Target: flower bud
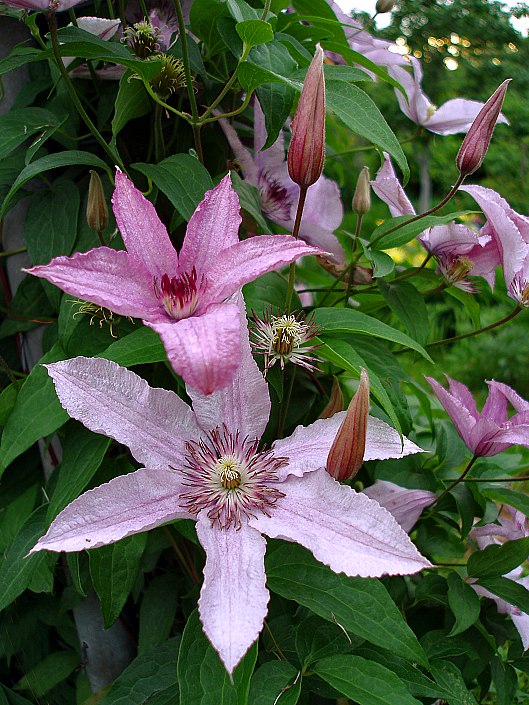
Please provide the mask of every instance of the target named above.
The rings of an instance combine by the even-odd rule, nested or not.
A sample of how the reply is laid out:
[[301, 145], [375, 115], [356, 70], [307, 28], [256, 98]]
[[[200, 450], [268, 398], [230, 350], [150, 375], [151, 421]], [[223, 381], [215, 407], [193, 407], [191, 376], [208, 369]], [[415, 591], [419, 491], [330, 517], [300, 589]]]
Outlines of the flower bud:
[[325, 155], [325, 88], [323, 68], [323, 49], [317, 44], [316, 52], [307, 72], [304, 84], [301, 93], [296, 114], [291, 124], [292, 136], [288, 152], [288, 169], [291, 179], [302, 188], [307, 188], [316, 182], [322, 174]]
[[369, 409], [369, 380], [366, 370], [362, 369], [358, 388], [350, 403], [345, 417], [334, 440], [328, 455], [326, 468], [328, 473], [338, 481], [350, 480], [355, 477], [362, 464], [363, 458], [365, 453], [367, 425]]
[[456, 164], [462, 177], [475, 172], [481, 165], [486, 155], [492, 136], [496, 122], [499, 116], [507, 88], [511, 79], [506, 79], [483, 106], [473, 122], [467, 134], [464, 139], [456, 158]]
[[376, 7], [375, 5], [375, 10], [377, 14], [381, 14], [389, 12], [392, 10], [395, 4], [395, 0], [377, 0]]
[[323, 419], [329, 418], [338, 412], [343, 410], [343, 404], [344, 400], [340, 385], [336, 377], [334, 377], [331, 393], [328, 404], [325, 407], [320, 414], [318, 418]]
[[352, 209], [359, 215], [364, 215], [369, 212], [371, 203], [370, 196], [370, 178], [368, 166], [364, 166], [359, 175], [355, 191], [352, 202]]
[[88, 226], [93, 230], [100, 233], [108, 226], [109, 218], [108, 210], [106, 202], [100, 177], [96, 171], [90, 169], [90, 177], [86, 215]]

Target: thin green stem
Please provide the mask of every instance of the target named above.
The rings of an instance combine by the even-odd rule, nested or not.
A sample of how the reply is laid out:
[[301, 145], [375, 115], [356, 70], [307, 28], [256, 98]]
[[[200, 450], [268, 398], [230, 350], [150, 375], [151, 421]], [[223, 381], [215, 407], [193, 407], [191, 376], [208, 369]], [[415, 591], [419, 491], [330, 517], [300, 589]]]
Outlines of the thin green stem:
[[54, 11], [50, 11], [47, 15], [49, 25], [52, 48], [57, 67], [61, 75], [64, 80], [72, 100], [80, 116], [83, 120], [94, 137], [100, 145], [110, 160], [112, 164], [117, 164], [122, 171], [126, 171], [124, 166], [118, 154], [114, 152], [106, 142], [86, 112], [77, 94], [72, 81], [63, 63], [59, 47], [56, 16]]
[[220, 114], [215, 116], [212, 116], [201, 121], [200, 125], [202, 125], [217, 121], [224, 118], [230, 118], [240, 114], [244, 111], [249, 104], [252, 98], [253, 94], [251, 91], [249, 91], [240, 107], [227, 113]]
[[[284, 427], [287, 417], [291, 398], [297, 369], [296, 365], [291, 365], [291, 375], [287, 392], [286, 396], [280, 406], [280, 410], [278, 422], [277, 437], [281, 438], [283, 433]], [[283, 380], [284, 378], [284, 369], [283, 371]]]
[[[292, 236], [297, 239], [299, 235], [299, 231], [301, 223], [308, 187], [304, 186], [300, 187], [300, 191]], [[290, 314], [295, 280], [295, 262], [292, 262], [289, 267], [289, 274], [285, 304], [285, 311], [287, 315]]]
[[146, 5], [145, 0], [139, 0], [140, 8], [144, 17], [145, 20], [148, 20], [149, 14]]
[[321, 290], [326, 292], [322, 300], [318, 304], [320, 307], [324, 305], [330, 294], [334, 292], [338, 286], [352, 270], [356, 263], [352, 261], [344, 270], [335, 280], [329, 288]]
[[[352, 249], [353, 257], [352, 264], [356, 263], [357, 258], [353, 256], [356, 250], [358, 245], [358, 240], [360, 236], [361, 232], [363, 217], [362, 213], [357, 213], [356, 227], [354, 237], [353, 245]], [[351, 292], [352, 286], [352, 278], [350, 273], [347, 279], [347, 283], [346, 294], [344, 303], [344, 307], [348, 307], [348, 303]]]
[[168, 111], [173, 113], [179, 117], [185, 120], [192, 125], [191, 117], [189, 114], [182, 112], [177, 109], [166, 103], [156, 95], [149, 83], [149, 82], [144, 80], [143, 84], [148, 93], [155, 103], [162, 107]]
[[0, 254], [0, 258], [8, 257], [14, 255], [28, 251], [26, 247], [22, 247], [17, 249], [5, 251], [1, 251]]
[[237, 67], [217, 97], [204, 112], [200, 118], [200, 123], [202, 123], [221, 101], [231, 88], [237, 79], [237, 74], [239, 66], [246, 61], [250, 48], [246, 44], [244, 46], [242, 54], [238, 62]]
[[188, 574], [191, 579], [195, 584], [199, 584], [200, 581], [197, 574], [193, 564], [188, 561], [180, 549], [170, 530], [167, 526], [162, 526], [162, 530], [170, 543], [173, 549], [181, 564]]
[[462, 482], [488, 482], [492, 483], [509, 482], [520, 482], [529, 481], [529, 476], [522, 477], [517, 477], [495, 478], [488, 478], [484, 477], [476, 478], [465, 478]]
[[432, 508], [436, 505], [440, 503], [443, 498], [454, 488], [462, 481], [464, 480], [466, 476], [469, 472], [474, 464], [478, 459], [479, 456], [474, 455], [467, 465], [465, 469], [461, 475], [447, 487], [443, 491], [437, 498], [433, 503], [430, 508]]
[[266, 18], [270, 9], [271, 1], [272, 0], [265, 0], [263, 12], [260, 19], [263, 21], [266, 21]]
[[518, 304], [511, 313], [495, 322], [484, 327], [467, 333], [436, 341], [427, 344], [426, 348], [434, 347], [454, 342], [479, 335], [483, 333], [498, 327], [510, 321], [522, 311], [522, 307]]
[[423, 213], [416, 215], [405, 221], [382, 233], [369, 243], [372, 246], [382, 238], [410, 224], [426, 217], [438, 211], [451, 200], [464, 180], [465, 176], [459, 175], [457, 181], [447, 194], [439, 203]]
[[162, 124], [163, 110], [162, 106], [156, 104], [154, 110], [154, 122], [153, 126], [154, 138], [154, 154], [155, 162], [158, 163], [165, 158], [165, 148]]

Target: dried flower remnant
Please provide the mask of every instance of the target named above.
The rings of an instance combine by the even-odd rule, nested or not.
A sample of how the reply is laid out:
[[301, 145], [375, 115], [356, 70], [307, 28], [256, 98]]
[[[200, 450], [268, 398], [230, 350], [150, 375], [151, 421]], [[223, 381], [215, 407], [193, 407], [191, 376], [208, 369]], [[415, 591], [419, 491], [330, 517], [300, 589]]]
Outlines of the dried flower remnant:
[[[266, 613], [269, 595], [265, 585], [264, 556], [266, 544], [262, 534], [300, 543], [334, 571], [362, 577], [414, 573], [430, 566], [392, 516], [371, 499], [334, 481], [322, 468], [344, 413], [297, 429], [291, 437], [276, 441], [270, 449], [258, 450], [259, 440], [268, 422], [270, 407], [268, 387], [251, 354], [247, 335], [241, 337], [241, 363], [231, 386], [207, 397], [188, 387], [193, 410], [173, 392], [149, 387], [146, 382], [130, 371], [104, 359], [76, 358], [47, 366], [60, 400], [70, 415], [92, 430], [105, 434], [128, 446], [136, 460], [145, 466], [84, 493], [61, 512], [33, 550], [76, 551], [101, 546], [178, 518], [196, 518], [198, 538], [207, 555], [199, 603], [199, 614], [205, 633], [230, 674], [260, 633]], [[401, 457], [421, 450], [406, 438], [403, 447], [397, 432], [379, 420], [369, 418], [365, 451], [368, 457]], [[237, 306], [242, 319], [246, 320], [240, 299]]]
[[251, 329], [251, 344], [255, 353], [264, 355], [265, 373], [278, 361], [283, 370], [286, 363], [290, 362], [310, 370], [316, 370], [317, 357], [312, 354], [317, 349], [318, 345], [306, 345], [309, 341], [319, 334], [321, 328], [313, 323], [312, 315], [308, 318], [302, 313], [285, 315], [276, 315], [272, 314], [272, 308], [264, 313], [262, 320], [253, 312], [253, 325]]
[[150, 82], [151, 87], [156, 95], [165, 100], [178, 89], [186, 87], [185, 69], [182, 60], [167, 54], [153, 54], [148, 60], [161, 60], [161, 70]]
[[129, 46], [133, 53], [141, 59], [146, 59], [152, 55], [160, 51], [159, 37], [160, 31], [149, 21], [145, 19], [125, 29], [121, 41]]
[[498, 119], [510, 79], [506, 79], [498, 88], [481, 109], [472, 124], [461, 146], [456, 159], [456, 164], [462, 177], [473, 173], [480, 167], [484, 160], [489, 147], [493, 132]]

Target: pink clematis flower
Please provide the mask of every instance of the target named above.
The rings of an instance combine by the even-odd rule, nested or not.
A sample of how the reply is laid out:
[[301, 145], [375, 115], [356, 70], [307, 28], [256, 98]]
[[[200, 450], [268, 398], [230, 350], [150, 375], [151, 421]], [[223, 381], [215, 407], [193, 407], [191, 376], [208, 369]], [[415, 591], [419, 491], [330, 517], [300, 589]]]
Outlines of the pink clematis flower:
[[529, 218], [518, 213], [494, 190], [480, 186], [464, 186], [459, 189], [466, 192], [474, 198], [488, 220], [480, 232], [491, 237], [497, 247], [501, 261], [508, 295], [521, 306], [529, 306]]
[[[142, 468], [84, 493], [60, 513], [32, 551], [76, 551], [101, 546], [178, 518], [196, 518], [198, 538], [207, 555], [198, 610], [204, 630], [230, 674], [261, 631], [269, 597], [265, 584], [264, 558], [266, 543], [261, 534], [302, 544], [334, 571], [362, 577], [414, 573], [430, 566], [390, 514], [371, 499], [332, 479], [322, 468], [344, 413], [298, 428], [291, 437], [277, 441], [270, 449], [259, 449], [259, 440], [269, 419], [270, 403], [267, 385], [253, 359], [246, 335], [241, 342], [241, 363], [232, 385], [207, 397], [188, 387], [193, 410], [173, 392], [152, 388], [132, 372], [104, 359], [76, 358], [47, 366], [60, 400], [70, 415], [94, 431], [105, 434], [128, 446]], [[368, 419], [366, 458], [401, 457], [421, 450], [405, 437], [403, 448], [395, 430], [376, 418]]]
[[[394, 79], [398, 81], [404, 90], [406, 98], [400, 90], [395, 89], [396, 96], [401, 110], [410, 120], [436, 134], [445, 135], [460, 133], [466, 133], [470, 128], [474, 120], [484, 105], [483, 102], [459, 98], [449, 100], [438, 108], [433, 105], [422, 89], [422, 69], [419, 60], [412, 56], [407, 58], [412, 67], [412, 72], [399, 65], [390, 66], [388, 72]], [[501, 112], [495, 122], [509, 124], [507, 118]]]
[[[240, 140], [235, 130], [227, 120], [219, 120], [221, 126], [240, 166], [245, 180], [257, 188], [259, 192], [263, 213], [271, 220], [287, 230], [292, 231], [299, 197], [299, 188], [289, 176], [285, 155], [283, 134], [279, 135], [278, 140], [268, 149], [261, 151], [266, 141], [265, 119], [257, 98], [254, 102], [254, 152], [253, 157]], [[344, 259], [344, 253], [333, 232], [340, 226], [343, 216], [343, 209], [337, 184], [322, 175], [308, 190], [304, 208], [299, 237], [312, 245], [321, 247], [331, 253], [333, 261], [341, 263]]]
[[[451, 223], [443, 226], [435, 226], [426, 230], [417, 238], [437, 260], [440, 272], [449, 283], [467, 292], [474, 292], [474, 285], [465, 278], [470, 275], [483, 277], [492, 288], [494, 284], [495, 270], [501, 262], [501, 255], [496, 242], [492, 236], [483, 230], [479, 233], [461, 224]], [[371, 182], [373, 190], [388, 206], [392, 217], [417, 214], [415, 209], [409, 200], [396, 175], [389, 157], [385, 154], [385, 162], [378, 172], [375, 180]]]
[[[502, 543], [506, 540], [515, 540], [529, 537], [529, 526], [527, 516], [509, 506], [505, 504], [504, 511], [499, 518], [499, 524], [488, 524], [484, 526], [473, 528], [469, 536], [477, 541], [478, 547], [482, 550], [489, 545]], [[500, 613], [509, 615], [518, 631], [525, 651], [529, 650], [529, 615], [523, 612], [516, 606], [509, 603], [477, 584], [470, 583], [479, 595], [490, 598], [495, 602]], [[523, 576], [523, 569], [521, 565], [503, 576], [506, 578], [512, 580], [529, 590], [529, 576]]]
[[46, 279], [68, 293], [109, 309], [117, 314], [139, 318], [160, 335], [172, 367], [189, 384], [207, 394], [230, 383], [239, 364], [241, 327], [237, 305], [228, 299], [244, 284], [267, 272], [283, 266], [304, 255], [321, 254], [320, 250], [286, 235], [265, 235], [238, 241], [238, 230], [240, 219], [238, 198], [232, 187], [229, 175], [205, 195], [189, 222], [181, 251], [177, 254], [153, 206], [122, 172], [118, 171], [113, 199], [114, 214], [127, 249], [125, 253], [104, 246], [68, 257], [57, 257], [49, 264], [28, 269], [29, 274]]
[[407, 489], [389, 481], [377, 480], [373, 485], [363, 490], [363, 493], [367, 495], [370, 499], [376, 500], [379, 504], [392, 514], [396, 520], [407, 533], [409, 533], [417, 521], [424, 508], [432, 504], [436, 498], [436, 494], [427, 490], [413, 489]]
[[2, 4], [11, 7], [27, 10], [32, 10], [44, 12], [55, 11], [63, 11], [71, 8], [81, 3], [84, 0], [2, 0]]
[[[468, 388], [463, 384], [446, 376], [450, 386], [448, 391], [434, 379], [426, 377], [435, 394], [451, 418], [459, 435], [476, 457], [491, 456], [499, 453], [513, 445], [519, 444], [529, 447], [529, 402], [523, 399], [509, 386], [495, 381], [488, 381], [489, 394], [481, 413], [477, 411], [475, 402]], [[509, 402], [517, 412], [509, 418], [507, 409]]]

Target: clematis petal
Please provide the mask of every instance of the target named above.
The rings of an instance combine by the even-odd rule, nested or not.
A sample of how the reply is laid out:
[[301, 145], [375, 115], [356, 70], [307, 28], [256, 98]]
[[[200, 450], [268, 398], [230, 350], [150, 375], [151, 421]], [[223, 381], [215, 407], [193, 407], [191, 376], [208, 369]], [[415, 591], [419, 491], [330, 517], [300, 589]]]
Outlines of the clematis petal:
[[206, 295], [213, 301], [218, 301], [232, 294], [244, 285], [265, 273], [282, 267], [303, 256], [314, 254], [327, 254], [320, 249], [309, 245], [301, 240], [297, 240], [289, 235], [261, 235], [244, 240], [223, 251], [217, 262], [208, 272], [208, 289]]
[[452, 378], [445, 374], [445, 376], [449, 384], [449, 392], [454, 398], [458, 399], [475, 419], [479, 419], [480, 415], [477, 409], [475, 401], [470, 391], [467, 386]]
[[315, 557], [336, 572], [343, 572], [350, 576], [379, 577], [383, 575], [412, 574], [431, 565], [417, 550], [405, 532], [390, 514], [376, 502], [344, 485], [340, 485], [322, 469], [299, 478], [290, 477], [278, 486], [285, 495], [274, 506], [269, 517], [263, 515], [249, 520], [250, 526], [273, 538], [280, 538], [297, 542], [309, 549]]
[[134, 259], [141, 263], [151, 275], [160, 278], [166, 273], [171, 277], [176, 275], [178, 267], [178, 256], [170, 240], [166, 229], [158, 216], [152, 203], [145, 198], [124, 173], [117, 169], [115, 179], [116, 187], [112, 197], [113, 209], [117, 224], [128, 252]]
[[183, 378], [186, 383], [205, 394], [209, 394], [228, 385], [234, 376], [240, 361], [240, 346], [241, 330], [238, 306], [232, 303], [211, 305], [204, 314], [172, 322], [146, 323], [160, 335], [172, 367]]
[[[327, 419], [319, 419], [308, 426], [298, 426], [290, 437], [275, 441], [272, 447], [276, 456], [289, 458], [288, 465], [279, 469], [278, 473], [281, 481], [291, 475], [301, 477], [304, 473], [325, 467], [330, 449], [346, 413], [344, 410]], [[369, 415], [368, 419], [364, 460], [397, 458], [423, 451], [410, 440], [403, 436], [403, 447], [397, 431], [379, 419]]]
[[92, 431], [107, 435], [130, 448], [133, 455], [140, 463], [159, 468], [176, 467], [183, 456], [185, 440], [197, 437], [200, 431], [190, 408], [173, 392], [157, 388], [152, 388], [136, 374], [110, 361], [100, 358], [77, 357], [72, 359], [47, 365], [47, 369], [54, 382], [56, 391], [60, 401], [71, 417], [80, 421]]
[[482, 410], [482, 416], [500, 425], [507, 421], [508, 416], [507, 411], [507, 403], [508, 399], [496, 385], [489, 385], [489, 393]]
[[[267, 383], [252, 356], [247, 334], [240, 336], [240, 362], [232, 382], [225, 388], [208, 395], [204, 395], [195, 389], [189, 387], [187, 391], [193, 403], [193, 408], [198, 422], [202, 428], [208, 431], [223, 423], [234, 433], [239, 431], [241, 439], [247, 436], [251, 439], [261, 438], [268, 422], [271, 406]], [[236, 297], [242, 328], [246, 329], [247, 325], [243, 298], [241, 294]]]
[[491, 389], [494, 388], [501, 392], [516, 410], [516, 411], [521, 412], [529, 411], [529, 402], [518, 395], [512, 388], [505, 384], [493, 380], [491, 381], [487, 381], [487, 383]]
[[180, 508], [178, 500], [180, 494], [185, 491], [178, 474], [167, 469], [151, 468], [141, 468], [140, 470], [118, 477], [96, 488], [86, 492], [67, 506], [54, 520], [45, 536], [40, 539], [30, 553], [42, 550], [73, 552], [101, 546], [113, 543], [127, 536], [141, 532], [178, 518], [192, 518], [190, 514]]
[[468, 447], [471, 448], [471, 435], [476, 422], [476, 418], [460, 399], [454, 396], [435, 380], [433, 378], [425, 377], [431, 386], [438, 399], [452, 420], [459, 434]]
[[371, 499], [376, 501], [383, 507], [392, 514], [403, 530], [409, 533], [417, 521], [423, 509], [431, 504], [435, 501], [436, 497], [435, 493], [425, 490], [405, 488], [388, 481], [378, 480], [371, 486], [362, 491], [363, 493]]
[[[449, 135], [468, 132], [474, 120], [477, 116], [484, 104], [483, 102], [459, 98], [449, 100], [440, 106], [425, 123], [425, 127], [431, 131], [441, 135]], [[497, 120], [497, 124], [505, 123], [509, 124], [507, 119], [501, 112]]]
[[61, 256], [53, 259], [48, 265], [36, 266], [26, 270], [30, 274], [47, 280], [69, 294], [107, 308], [120, 315], [144, 318], [159, 316], [160, 305], [155, 296], [150, 275], [124, 251], [117, 251], [107, 247], [99, 247], [84, 253], [76, 253], [70, 257]]
[[205, 274], [214, 266], [223, 251], [238, 242], [238, 229], [241, 221], [239, 199], [231, 184], [229, 173], [215, 188], [207, 192], [188, 223], [186, 234], [180, 254], [180, 270], [189, 272], [194, 266], [199, 274]]
[[270, 170], [280, 169], [285, 163], [284, 138], [282, 129], [280, 131], [277, 139], [267, 150], [261, 151], [266, 142], [267, 136], [265, 121], [265, 117], [257, 97], [254, 102], [254, 160], [258, 170], [262, 172], [266, 173]]
[[266, 543], [259, 533], [244, 523], [239, 529], [231, 528], [227, 530], [212, 527], [208, 518], [202, 512], [197, 523], [197, 535], [207, 555], [204, 571], [204, 580], [198, 604], [200, 617], [206, 635], [218, 653], [227, 670], [231, 674], [252, 643], [256, 640], [262, 628], [267, 609], [269, 594], [265, 586], [264, 558]]
[[384, 163], [377, 173], [376, 179], [369, 182], [373, 190], [379, 198], [388, 205], [391, 215], [394, 217], [405, 215], [415, 215], [415, 209], [409, 200], [396, 175], [390, 159], [388, 155], [384, 153], [385, 159]]

